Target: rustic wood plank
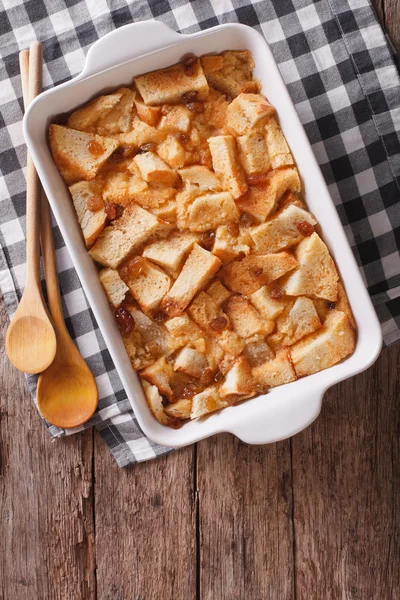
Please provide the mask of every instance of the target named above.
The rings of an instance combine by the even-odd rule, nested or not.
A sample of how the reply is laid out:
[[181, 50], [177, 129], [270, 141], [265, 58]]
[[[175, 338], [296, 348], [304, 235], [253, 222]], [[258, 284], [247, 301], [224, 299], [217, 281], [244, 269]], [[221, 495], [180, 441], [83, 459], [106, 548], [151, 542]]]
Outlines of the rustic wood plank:
[[198, 444], [197, 478], [199, 501], [200, 557], [199, 555], [200, 595], [201, 600], [264, 600], [268, 599], [287, 600], [294, 598], [293, 589], [292, 489], [290, 455], [290, 442], [286, 441], [266, 446], [248, 446], [226, 433], [204, 441]]
[[382, 0], [384, 7], [384, 23], [387, 31], [398, 53], [400, 52], [400, 0]]
[[384, 1], [386, 0], [372, 0], [372, 4], [374, 7], [378, 17], [380, 21], [383, 26], [385, 25], [385, 14]]
[[379, 360], [370, 370], [337, 386], [326, 395], [321, 415], [312, 426], [292, 439], [293, 467], [296, 583], [297, 599], [332, 598], [382, 600], [400, 598], [400, 456], [398, 438], [400, 427], [400, 413], [399, 409], [400, 387], [399, 383], [400, 349], [399, 344], [383, 351]]
[[11, 366], [4, 353], [4, 335], [9, 321], [1, 301], [0, 322], [0, 371], [1, 393], [0, 452], [0, 504], [1, 508], [0, 565], [0, 598], [14, 600], [30, 600], [34, 598], [87, 600], [95, 598], [93, 517], [91, 505], [92, 491], [92, 459], [93, 453], [92, 432], [86, 432], [61, 441], [52, 442], [43, 425], [26, 387], [24, 376]]
[[98, 600], [157, 600], [196, 600], [196, 506], [193, 483], [194, 447], [185, 448], [169, 455], [125, 469], [119, 469], [97, 434], [95, 440], [95, 466], [96, 488], [95, 500], [96, 530], [97, 584]]

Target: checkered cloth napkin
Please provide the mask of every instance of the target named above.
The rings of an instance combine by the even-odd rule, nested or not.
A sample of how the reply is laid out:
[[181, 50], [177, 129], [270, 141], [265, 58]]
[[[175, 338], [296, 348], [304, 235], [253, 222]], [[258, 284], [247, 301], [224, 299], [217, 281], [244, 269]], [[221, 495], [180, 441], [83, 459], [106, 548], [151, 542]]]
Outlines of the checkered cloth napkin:
[[[32, 40], [39, 39], [44, 45], [44, 84], [47, 88], [60, 83], [80, 72], [88, 49], [93, 42], [113, 29], [130, 22], [156, 18], [163, 21], [174, 29], [188, 33], [237, 20], [261, 31], [270, 45], [314, 150], [381, 321], [386, 345], [400, 339], [400, 83], [391, 46], [380, 26], [368, 0], [233, 0], [151, 0], [147, 1], [105, 0], [3, 0], [0, 16], [1, 79], [0, 164], [0, 285], [10, 317], [16, 309], [25, 280], [25, 180], [26, 152], [21, 129], [22, 103], [17, 51], [29, 46]], [[95, 425], [121, 467], [169, 452], [146, 438], [139, 428], [111, 358], [83, 292], [58, 228], [54, 223], [54, 233], [64, 312], [68, 329], [96, 378], [100, 396], [98, 411], [86, 427]], [[75, 432], [48, 426], [51, 435], [56, 437]], [[28, 385], [34, 396], [37, 378], [28, 376]]]

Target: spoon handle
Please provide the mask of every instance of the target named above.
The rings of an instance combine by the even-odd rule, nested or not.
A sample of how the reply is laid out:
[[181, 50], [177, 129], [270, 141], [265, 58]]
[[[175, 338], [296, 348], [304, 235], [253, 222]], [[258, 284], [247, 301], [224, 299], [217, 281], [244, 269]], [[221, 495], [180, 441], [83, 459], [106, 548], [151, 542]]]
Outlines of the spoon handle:
[[[39, 242], [40, 220], [40, 194], [39, 179], [32, 161], [28, 154], [27, 163], [27, 179], [26, 212], [27, 243], [26, 247], [27, 257], [27, 276], [26, 285], [33, 283], [40, 286], [40, 249]], [[41, 74], [42, 48], [40, 42], [32, 42], [30, 49], [29, 60], [30, 64], [29, 73], [29, 89], [28, 102], [38, 94], [41, 87]]]
[[[58, 282], [58, 278], [50, 212], [48, 202], [44, 192], [39, 184], [40, 196], [40, 236], [42, 248], [42, 253], [46, 278], [46, 285], [49, 308], [54, 322], [57, 326], [58, 331], [65, 328], [65, 324], [61, 304], [61, 299]], [[25, 50], [20, 53], [20, 68], [22, 83], [24, 106], [26, 111], [29, 104], [34, 98], [32, 91], [37, 95], [42, 91], [41, 87], [42, 77], [42, 58], [41, 53], [35, 55], [36, 62], [33, 65], [32, 45], [30, 51]], [[35, 70], [32, 72], [32, 65]], [[39, 44], [34, 42], [35, 45]]]

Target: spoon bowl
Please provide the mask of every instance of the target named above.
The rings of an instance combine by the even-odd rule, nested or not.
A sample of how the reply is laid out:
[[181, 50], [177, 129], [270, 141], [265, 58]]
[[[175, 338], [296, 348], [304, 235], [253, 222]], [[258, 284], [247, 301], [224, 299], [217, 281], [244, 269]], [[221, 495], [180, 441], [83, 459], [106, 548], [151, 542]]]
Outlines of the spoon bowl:
[[91, 417], [96, 409], [98, 401], [98, 392], [94, 377], [66, 332], [61, 333], [58, 329], [57, 334], [63, 339], [58, 339], [58, 349], [54, 361], [39, 377], [37, 391], [37, 403], [42, 416], [50, 423], [61, 428], [72, 428], [81, 425]]
[[39, 373], [46, 369], [53, 361], [56, 351], [56, 336], [52, 325], [45, 309], [41, 295], [36, 287], [31, 288], [27, 286], [13, 319], [8, 328], [6, 336], [6, 351], [9, 359], [14, 366], [20, 370], [32, 374]]

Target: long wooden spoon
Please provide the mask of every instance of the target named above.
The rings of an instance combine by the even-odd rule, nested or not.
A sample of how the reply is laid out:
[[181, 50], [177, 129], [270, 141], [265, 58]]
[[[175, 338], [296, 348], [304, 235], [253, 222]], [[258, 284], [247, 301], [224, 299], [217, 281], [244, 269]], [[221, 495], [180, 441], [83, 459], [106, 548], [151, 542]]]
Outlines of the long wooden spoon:
[[[62, 428], [68, 428], [75, 427], [84, 423], [93, 415], [98, 403], [98, 390], [93, 376], [71, 339], [66, 328], [62, 311], [53, 239], [50, 213], [47, 199], [43, 191], [41, 197], [41, 239], [46, 279], [46, 285], [49, 305], [57, 337], [57, 349], [53, 363], [39, 376], [37, 391], [37, 401], [40, 412], [48, 422]], [[21, 75], [24, 89], [28, 79], [27, 75], [31, 60], [27, 52], [20, 54]], [[29, 77], [29, 86], [32, 81]]]
[[[27, 207], [26, 222], [27, 237], [26, 252], [27, 262], [26, 285], [20, 302], [13, 319], [8, 328], [6, 336], [6, 352], [13, 365], [22, 371], [29, 373], [39, 373], [48, 367], [53, 361], [56, 350], [56, 336], [45, 305], [40, 281], [39, 216], [40, 201], [39, 180], [32, 161], [28, 154], [27, 171], [27, 186], [26, 203]], [[31, 81], [29, 102], [38, 94], [41, 86], [40, 78], [42, 58], [40, 43], [34, 42], [31, 46]]]

